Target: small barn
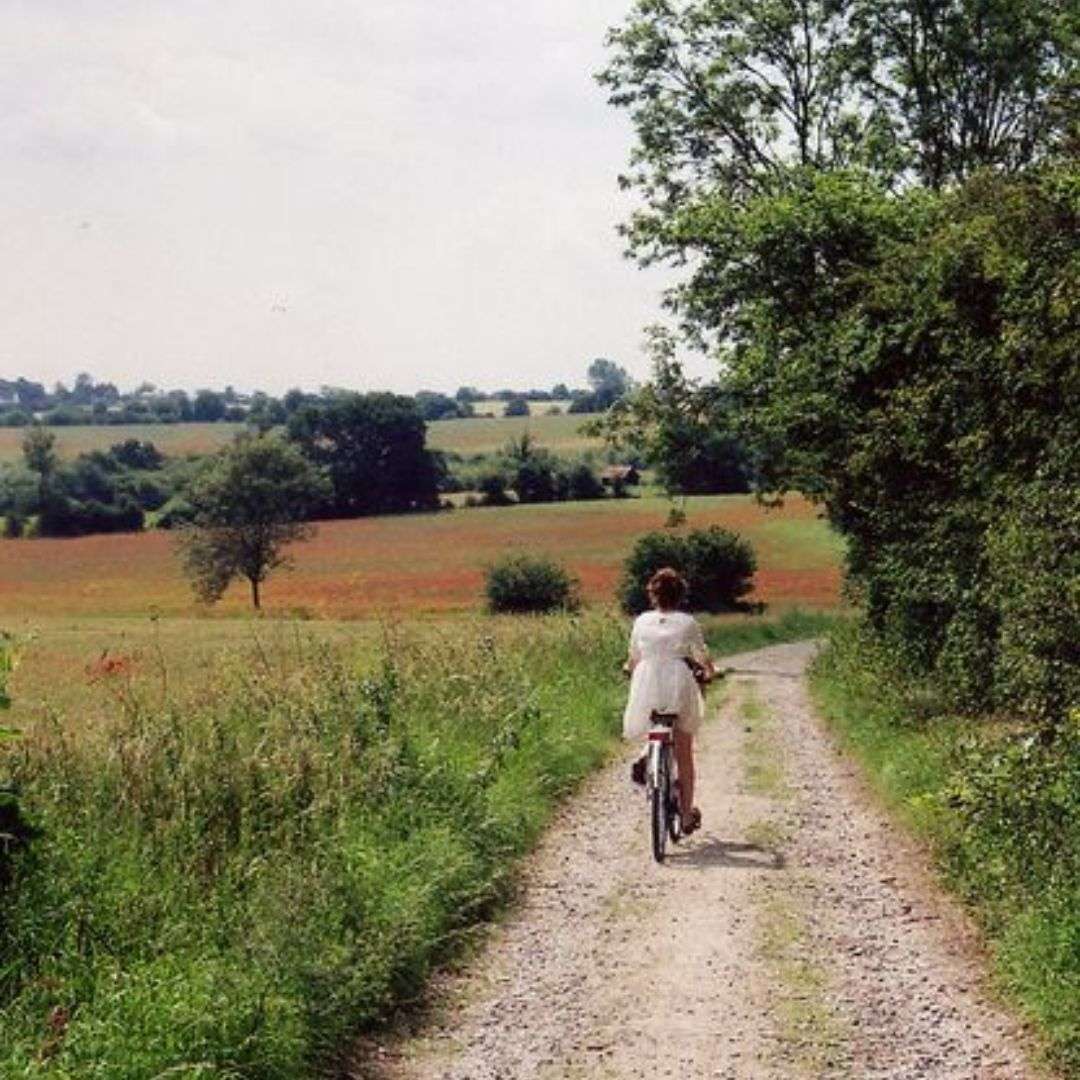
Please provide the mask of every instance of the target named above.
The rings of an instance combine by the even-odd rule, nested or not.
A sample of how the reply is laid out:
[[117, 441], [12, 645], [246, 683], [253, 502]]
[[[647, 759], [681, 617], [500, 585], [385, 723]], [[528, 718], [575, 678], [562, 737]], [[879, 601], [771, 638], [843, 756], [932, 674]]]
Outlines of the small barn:
[[628, 486], [639, 484], [641, 479], [639, 471], [635, 465], [628, 464], [608, 466], [601, 471], [600, 476], [601, 481], [605, 486], [613, 488], [624, 488]]

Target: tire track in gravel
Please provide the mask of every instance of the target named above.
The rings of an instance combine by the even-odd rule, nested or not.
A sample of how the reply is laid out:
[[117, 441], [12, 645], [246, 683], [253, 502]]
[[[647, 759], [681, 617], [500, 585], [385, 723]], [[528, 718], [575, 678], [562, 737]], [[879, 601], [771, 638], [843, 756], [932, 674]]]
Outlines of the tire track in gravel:
[[705, 827], [657, 866], [649, 854], [645, 801], [626, 776], [632, 749], [592, 779], [560, 813], [525, 870], [521, 899], [464, 973], [442, 978], [420, 1031], [361, 1045], [348, 1076], [400, 1080], [617, 1080], [656, 1077], [774, 1080], [803, 1077], [893, 1078], [897, 1080], [1022, 1080], [1031, 1076], [1018, 1026], [987, 1000], [977, 951], [963, 918], [933, 889], [918, 853], [911, 851], [863, 795], [854, 769], [834, 749], [810, 707], [801, 675], [814, 647], [800, 642], [726, 658], [725, 663], [754, 674], [733, 676], [718, 712], [698, 737], [699, 798]]

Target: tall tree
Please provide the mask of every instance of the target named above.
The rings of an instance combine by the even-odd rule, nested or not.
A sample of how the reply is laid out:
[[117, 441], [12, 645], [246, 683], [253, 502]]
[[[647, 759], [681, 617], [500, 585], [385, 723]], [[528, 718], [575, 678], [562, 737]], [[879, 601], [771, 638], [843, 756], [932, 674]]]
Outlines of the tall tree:
[[216, 455], [192, 481], [185, 495], [193, 508], [193, 524], [179, 532], [177, 542], [186, 573], [198, 598], [210, 604], [219, 600], [232, 580], [240, 576], [249, 582], [253, 607], [260, 608], [262, 584], [273, 570], [288, 564], [286, 546], [311, 537], [314, 529], [304, 521], [311, 507], [327, 496], [329, 487], [323, 475], [296, 448], [271, 435], [256, 436], [244, 433]]
[[637, 136], [623, 185], [638, 190], [646, 203], [629, 234], [641, 254], [648, 250], [649, 225], [708, 193], [738, 203], [772, 189], [784, 170], [793, 165], [820, 167], [848, 163], [871, 145], [875, 119], [861, 116], [849, 32], [851, 0], [637, 0], [624, 23], [609, 32], [610, 63], [596, 77], [609, 92], [609, 103], [629, 111]]
[[1077, 7], [1066, 0], [863, 0], [852, 8], [852, 28], [856, 36], [856, 54], [864, 59], [856, 74], [874, 105], [888, 121], [894, 144], [908, 148], [903, 163], [926, 185], [936, 189], [963, 180], [980, 167], [991, 166], [1012, 171], [1034, 161], [1059, 142], [1064, 129], [1076, 122], [1075, 78], [1077, 70]]
[[914, 179], [935, 187], [963, 178], [983, 164], [1017, 169], [1060, 141], [1063, 126], [1076, 122], [1076, 113], [1062, 106], [1077, 75], [1076, 5], [1057, 0], [638, 0], [624, 23], [609, 33], [610, 63], [597, 75], [612, 104], [629, 112], [637, 137], [622, 184], [637, 191], [644, 204], [624, 228], [632, 253], [643, 261], [704, 256], [716, 267], [724, 263], [724, 250], [700, 230], [701, 217], [736, 214], [755, 198], [785, 191], [793, 171], [864, 167], [888, 185]]
[[56, 435], [36, 423], [28, 429], [22, 440], [21, 449], [27, 468], [38, 475], [38, 491], [39, 501], [42, 505], [47, 501], [51, 482], [57, 467], [58, 459], [55, 447]]
[[649, 329], [648, 344], [653, 364], [652, 379], [615, 403], [602, 417], [590, 424], [588, 429], [604, 437], [613, 448], [629, 451], [644, 458], [669, 496], [697, 494], [745, 492], [750, 490], [751, 466], [746, 447], [736, 434], [737, 423], [732, 396], [716, 382], [701, 385], [687, 378], [675, 354], [675, 343], [671, 334], [660, 328]]
[[597, 358], [592, 361], [587, 370], [587, 377], [592, 393], [592, 408], [596, 411], [603, 411], [628, 392], [632, 384], [629, 376], [625, 369], [609, 359]]
[[332, 485], [332, 496], [323, 512], [331, 516], [351, 517], [360, 515], [437, 508], [440, 458], [425, 448], [426, 426], [413, 399], [388, 393], [357, 394], [340, 392], [322, 402], [303, 405], [288, 418], [288, 436], [310, 460], [325, 468]]
[[192, 419], [203, 422], [215, 422], [223, 419], [227, 407], [221, 394], [207, 389], [197, 391], [192, 406]]

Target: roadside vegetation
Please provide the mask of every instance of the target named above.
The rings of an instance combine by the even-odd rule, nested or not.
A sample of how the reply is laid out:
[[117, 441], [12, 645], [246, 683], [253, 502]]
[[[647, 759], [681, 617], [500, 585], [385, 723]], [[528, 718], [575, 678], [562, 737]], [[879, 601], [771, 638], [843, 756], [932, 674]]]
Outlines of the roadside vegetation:
[[[58, 714], [27, 725], [2, 758], [35, 839], [14, 857], [13, 877], [4, 890], [0, 964], [0, 1073], [30, 1077], [161, 1075], [168, 1070], [200, 1077], [300, 1078], [331, 1062], [354, 1035], [417, 997], [432, 966], [454, 954], [513, 887], [515, 860], [535, 839], [557, 802], [617, 744], [625, 688], [618, 670], [626, 649], [624, 621], [600, 612], [576, 616], [487, 619], [420, 628], [386, 625], [379, 643], [332, 642], [293, 626], [265, 624], [250, 643], [222, 651], [196, 684], [177, 689], [163, 652], [154, 671], [139, 671], [121, 653], [103, 656], [91, 676], [109, 706], [94, 723], [75, 726]], [[821, 629], [825, 617], [795, 615], [772, 622], [758, 619], [710, 626], [713, 649], [728, 651]]]
[[998, 984], [1040, 1025], [1050, 1059], [1068, 1076], [1080, 1075], [1080, 710], [1074, 710], [1051, 740], [1038, 725], [1001, 718], [975, 723], [949, 709], [947, 697], [932, 683], [898, 673], [893, 658], [865, 628], [853, 623], [832, 631], [829, 647], [812, 669], [811, 681], [816, 700], [844, 743], [859, 759], [884, 799], [915, 833], [930, 845], [949, 883], [974, 909], [990, 941]]

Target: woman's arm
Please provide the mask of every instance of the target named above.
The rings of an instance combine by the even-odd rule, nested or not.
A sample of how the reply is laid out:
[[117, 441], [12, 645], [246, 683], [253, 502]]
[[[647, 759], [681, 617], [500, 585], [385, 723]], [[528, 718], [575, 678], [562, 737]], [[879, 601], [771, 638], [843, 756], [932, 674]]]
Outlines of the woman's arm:
[[640, 644], [638, 638], [638, 628], [636, 620], [630, 635], [628, 651], [628, 657], [623, 666], [624, 672], [629, 675], [634, 671], [641, 658], [641, 653]]

